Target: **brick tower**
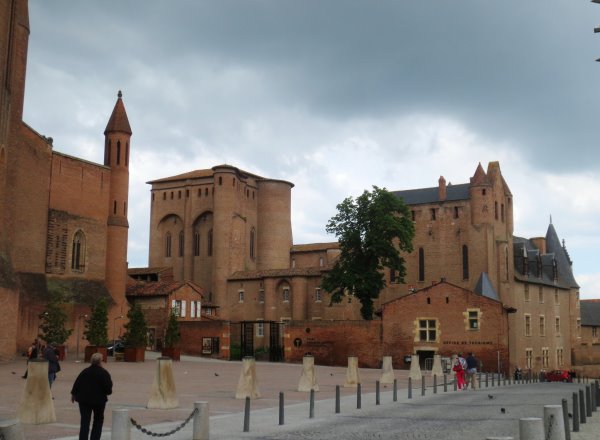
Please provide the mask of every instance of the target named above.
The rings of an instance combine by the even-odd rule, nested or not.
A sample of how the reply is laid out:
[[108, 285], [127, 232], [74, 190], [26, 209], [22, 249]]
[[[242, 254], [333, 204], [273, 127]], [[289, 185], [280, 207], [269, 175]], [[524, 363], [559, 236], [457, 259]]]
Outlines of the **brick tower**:
[[130, 140], [132, 133], [122, 99], [122, 94], [119, 90], [118, 98], [105, 130], [105, 150], [104, 165], [111, 168], [110, 180], [109, 213], [107, 224], [106, 271], [105, 283], [115, 303], [111, 311], [112, 318], [126, 313], [125, 302], [125, 289], [127, 273], [127, 261], [128, 223], [127, 213], [128, 205], [129, 169]]

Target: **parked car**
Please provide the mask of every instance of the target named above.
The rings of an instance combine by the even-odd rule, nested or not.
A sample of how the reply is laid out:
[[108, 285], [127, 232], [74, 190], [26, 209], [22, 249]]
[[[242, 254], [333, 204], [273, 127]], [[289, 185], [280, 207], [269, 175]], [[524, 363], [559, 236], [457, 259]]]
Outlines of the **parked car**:
[[573, 382], [573, 375], [567, 370], [554, 370], [545, 373], [545, 381], [550, 382]]
[[114, 342], [114, 345], [112, 341], [107, 347], [107, 352], [108, 356], [113, 356], [114, 352], [119, 353], [123, 353], [124, 351], [125, 345], [123, 341], [119, 340], [118, 340]]

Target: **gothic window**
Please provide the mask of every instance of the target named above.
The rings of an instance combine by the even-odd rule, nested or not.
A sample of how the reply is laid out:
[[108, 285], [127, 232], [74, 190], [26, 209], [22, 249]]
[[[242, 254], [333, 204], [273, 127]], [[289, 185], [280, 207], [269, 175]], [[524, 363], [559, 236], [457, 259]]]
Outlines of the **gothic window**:
[[194, 237], [194, 256], [199, 256], [200, 254], [200, 234], [199, 232], [195, 232]]
[[85, 236], [82, 230], [78, 230], [75, 234], [73, 239], [72, 248], [72, 260], [71, 269], [75, 271], [83, 271], [85, 266]]
[[289, 302], [290, 298], [290, 291], [289, 287], [284, 287], [282, 293], [282, 298], [283, 302]]
[[117, 141], [117, 145], [116, 160], [117, 165], [121, 164], [120, 163], [121, 145], [120, 141]]
[[117, 202], [116, 199], [113, 203], [113, 214], [115, 214], [116, 216], [117, 212]]
[[183, 257], [184, 255], [184, 235], [183, 231], [180, 231], [179, 236], [179, 257]]
[[250, 232], [250, 243], [249, 250], [250, 258], [253, 259], [255, 258], [255, 231], [253, 227]]
[[165, 257], [167, 258], [171, 257], [171, 236], [170, 232], [167, 232], [165, 238]]
[[496, 201], [494, 202], [495, 216], [495, 220], [498, 220], [498, 202]]
[[503, 223], [505, 219], [504, 204], [501, 204], [501, 220]]
[[128, 167], [129, 157], [129, 145], [127, 141], [126, 143], [125, 160], [125, 166]]
[[424, 254], [424, 250], [423, 248], [419, 248], [418, 255], [419, 265], [419, 281], [424, 281], [425, 279], [425, 265]]
[[462, 259], [463, 279], [466, 279], [465, 280], [469, 278], [469, 268], [468, 253], [468, 249], [467, 245], [463, 245], [462, 248]]
[[212, 256], [213, 252], [213, 231], [211, 228], [208, 232], [207, 243], [207, 254], [208, 256]]

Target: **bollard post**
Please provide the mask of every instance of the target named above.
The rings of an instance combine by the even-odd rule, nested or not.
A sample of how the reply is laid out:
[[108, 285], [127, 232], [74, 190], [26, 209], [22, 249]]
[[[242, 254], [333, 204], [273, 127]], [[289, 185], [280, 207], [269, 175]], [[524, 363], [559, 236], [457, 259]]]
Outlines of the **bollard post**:
[[436, 394], [437, 394], [437, 375], [434, 375], [433, 378], [433, 393]]
[[492, 375], [491, 386], [494, 387], [495, 385], [495, 375], [496, 377], [495, 373], [492, 373]]
[[397, 379], [394, 379], [393, 386], [393, 401], [396, 402], [397, 400]]
[[[503, 386], [506, 386], [507, 385], [506, 378], [506, 377], [503, 373], [502, 377], [503, 375]], [[510, 386], [510, 383], [509, 384]]]
[[361, 385], [359, 382], [357, 385], [357, 409], [361, 409]]
[[412, 397], [412, 380], [409, 376], [408, 381], [408, 389], [407, 387], [408, 393], [408, 399], [411, 399]]
[[421, 395], [424, 396], [425, 394], [425, 378], [423, 375], [421, 382]]
[[590, 386], [586, 384], [585, 389], [586, 411], [586, 417], [591, 417], [592, 415], [591, 397], [591, 393]]
[[376, 381], [376, 405], [380, 405], [380, 381]]
[[595, 381], [596, 391], [596, 400], [597, 406], [600, 406], [600, 385], [598, 380]]
[[128, 409], [113, 409], [112, 416], [112, 421], [111, 438], [122, 440], [130, 440], [131, 436], [131, 424]]
[[284, 425], [284, 394], [285, 393], [281, 392], [279, 394], [279, 425]]
[[591, 411], [592, 413], [596, 411], [595, 388], [595, 386], [593, 382], [592, 383], [590, 386], [590, 397]]
[[562, 412], [562, 405], [544, 405], [544, 430], [546, 435], [545, 440], [565, 440], [565, 433], [564, 422]]
[[489, 374], [487, 373], [485, 373], [485, 385], [487, 389], [489, 385]]
[[515, 438], [511, 437], [504, 436], [502, 437], [486, 437], [486, 440], [512, 440]]
[[564, 426], [565, 436], [565, 440], [570, 440], [570, 430], [568, 412], [568, 404], [567, 399], [562, 399], [562, 407]]
[[578, 389], [579, 397], [579, 407], [580, 421], [582, 424], [586, 423], [587, 419], [586, 415], [585, 400], [584, 393], [582, 389]]
[[250, 397], [246, 397], [245, 400], [244, 417], [243, 428], [243, 432], [249, 432], [250, 424]]
[[335, 413], [338, 414], [340, 413], [340, 386], [338, 385], [336, 385], [336, 394], [335, 409]]
[[482, 374], [480, 371], [478, 374], [477, 372], [478, 376], [478, 383], [481, 387], [482, 380], [481, 382]]
[[11, 419], [9, 420], [4, 420], [0, 421], [0, 439], [13, 440], [25, 440], [23, 429], [21, 424], [18, 419]]
[[572, 401], [573, 411], [572, 415], [573, 425], [573, 432], [579, 432], [580, 417], [579, 414], [579, 403], [578, 394], [574, 392], [572, 395]]
[[533, 417], [519, 419], [519, 439], [536, 440], [545, 440], [544, 431], [544, 427], [542, 419]]
[[444, 392], [447, 392], [447, 376], [445, 373], [443, 376], [443, 386], [444, 388], [443, 387]]
[[456, 375], [453, 379], [453, 390], [456, 391], [457, 391], [457, 382]]
[[195, 413], [193, 419], [193, 440], [209, 440], [209, 403], [205, 401], [198, 401], [194, 403]]
[[311, 388], [310, 393], [309, 413], [309, 417], [310, 419], [314, 418], [314, 410], [315, 400], [314, 402], [315, 396], [315, 390]]

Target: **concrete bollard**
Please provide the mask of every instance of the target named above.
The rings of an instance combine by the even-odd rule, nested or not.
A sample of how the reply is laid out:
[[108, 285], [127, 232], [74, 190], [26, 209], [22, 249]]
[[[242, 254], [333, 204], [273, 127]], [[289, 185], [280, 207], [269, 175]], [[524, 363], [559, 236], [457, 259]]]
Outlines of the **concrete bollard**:
[[340, 413], [340, 386], [338, 385], [336, 385], [336, 389], [335, 406], [335, 413], [338, 414]]
[[150, 397], [147, 406], [150, 409], [173, 409], [178, 407], [179, 405], [172, 368], [172, 359], [165, 357], [160, 357], [157, 361], [157, 366], [156, 373], [151, 390]]
[[411, 363], [410, 367], [409, 376], [412, 380], [416, 381], [421, 380], [422, 375], [421, 372], [419, 361], [419, 355], [417, 354], [413, 354], [411, 358]]
[[28, 424], [43, 424], [56, 422], [56, 416], [48, 379], [48, 361], [39, 359], [31, 359], [28, 365], [28, 373], [24, 391], [16, 414], [21, 423]]
[[376, 405], [380, 405], [380, 382], [378, 381], [376, 381]]
[[196, 412], [193, 418], [193, 435], [192, 440], [209, 440], [209, 403], [205, 401], [198, 401], [193, 404]]
[[426, 387], [425, 382], [425, 378], [426, 377], [422, 376], [421, 381], [421, 395], [424, 396], [425, 396], [425, 391]]
[[521, 418], [519, 421], [519, 439], [536, 440], [545, 440], [544, 433], [544, 427], [543, 422], [541, 418], [529, 417], [531, 418]]
[[298, 391], [305, 392], [309, 392], [312, 390], [319, 391], [319, 386], [316, 379], [314, 361], [314, 357], [310, 355], [305, 355], [303, 358], [303, 366], [301, 375], [298, 386]]
[[393, 386], [393, 401], [396, 402], [397, 400], [397, 389], [398, 391], [397, 379], [394, 379]]
[[361, 409], [362, 405], [362, 396], [361, 385], [359, 382], [357, 385], [357, 396], [356, 394], [357, 400], [357, 409]]
[[244, 399], [247, 397], [253, 399], [261, 397], [258, 387], [256, 372], [256, 365], [254, 357], [248, 356], [242, 360], [242, 368], [236, 392], [236, 399]]
[[408, 399], [411, 399], [412, 397], [412, 380], [409, 376], [408, 381], [407, 391], [408, 393]]
[[120, 408], [118, 409], [113, 409], [112, 414], [112, 420], [111, 439], [118, 440], [131, 440], [131, 425], [129, 413], [129, 409]]
[[346, 377], [344, 387], [356, 387], [360, 383], [360, 379], [358, 367], [358, 358], [355, 356], [348, 356], [348, 364], [346, 373]]
[[565, 440], [565, 429], [563, 415], [562, 405], [544, 405], [544, 422], [545, 440]]
[[441, 359], [441, 355], [440, 355], [435, 354], [434, 357], [431, 373], [432, 376], [441, 376], [443, 373]]
[[25, 440], [23, 429], [21, 424], [19, 420], [15, 419], [5, 420], [0, 421], [0, 439], [9, 440]]
[[309, 418], [314, 418], [315, 398], [315, 390], [310, 390], [309, 405]]
[[393, 383], [395, 378], [392, 361], [392, 356], [384, 356], [382, 364], [382, 370], [379, 382], [383, 384], [388, 384]]

